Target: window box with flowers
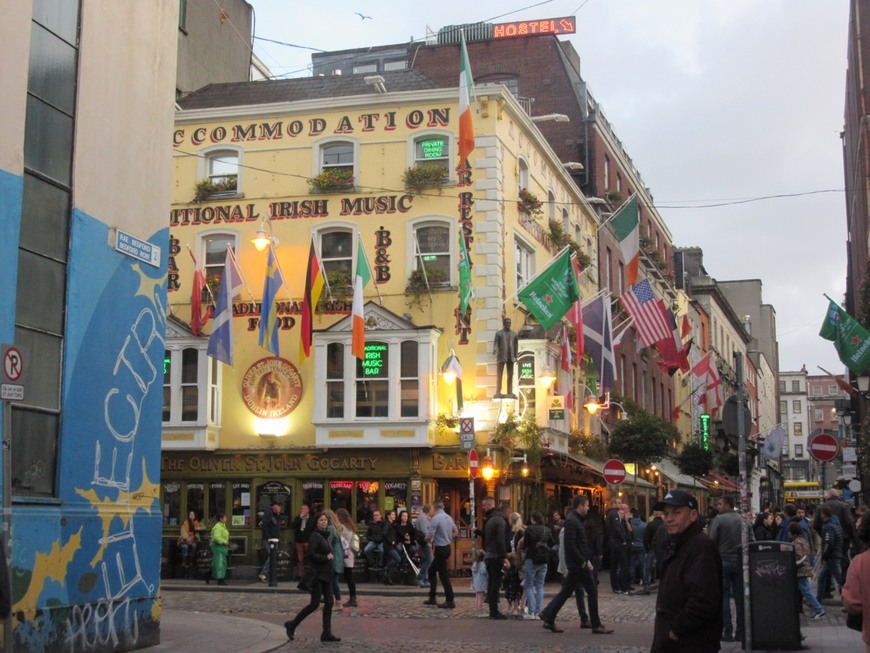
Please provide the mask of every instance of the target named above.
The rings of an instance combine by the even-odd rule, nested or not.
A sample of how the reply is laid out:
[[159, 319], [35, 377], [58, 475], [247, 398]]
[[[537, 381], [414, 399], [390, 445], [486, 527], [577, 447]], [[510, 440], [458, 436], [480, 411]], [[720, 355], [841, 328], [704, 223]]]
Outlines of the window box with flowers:
[[198, 202], [206, 201], [213, 198], [234, 196], [237, 190], [238, 180], [234, 174], [229, 176], [203, 179], [196, 183], [195, 188], [195, 195], [193, 201]]
[[311, 193], [323, 193], [352, 190], [354, 189], [353, 180], [354, 182], [353, 170], [350, 168], [326, 168], [318, 175], [308, 180], [312, 188]]
[[519, 192], [518, 211], [534, 219], [543, 215], [543, 204], [535, 194], [523, 187]]
[[444, 165], [436, 163], [419, 163], [406, 169], [402, 175], [402, 180], [406, 188], [417, 193], [421, 193], [425, 188], [433, 188], [442, 189], [447, 180], [447, 170]]

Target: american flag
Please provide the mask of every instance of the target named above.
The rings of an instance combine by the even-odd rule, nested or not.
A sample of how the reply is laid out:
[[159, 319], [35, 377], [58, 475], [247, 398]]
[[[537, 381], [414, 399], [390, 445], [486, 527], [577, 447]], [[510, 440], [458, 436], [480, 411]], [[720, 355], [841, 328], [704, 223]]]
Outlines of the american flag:
[[643, 279], [618, 298], [620, 302], [634, 322], [634, 326], [643, 345], [647, 347], [652, 346], [659, 341], [671, 336], [671, 328], [668, 316], [657, 301], [648, 279]]

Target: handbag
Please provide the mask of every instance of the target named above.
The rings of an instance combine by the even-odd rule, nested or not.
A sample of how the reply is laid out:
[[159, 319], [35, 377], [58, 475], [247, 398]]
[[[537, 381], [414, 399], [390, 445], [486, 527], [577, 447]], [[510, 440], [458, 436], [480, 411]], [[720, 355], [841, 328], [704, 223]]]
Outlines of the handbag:
[[314, 582], [318, 571], [312, 566], [306, 564], [303, 569], [303, 574], [297, 585], [297, 589], [304, 592], [311, 592], [313, 588]]
[[857, 631], [862, 631], [863, 623], [863, 614], [855, 614], [847, 613], [846, 620], [846, 626], [850, 629]]

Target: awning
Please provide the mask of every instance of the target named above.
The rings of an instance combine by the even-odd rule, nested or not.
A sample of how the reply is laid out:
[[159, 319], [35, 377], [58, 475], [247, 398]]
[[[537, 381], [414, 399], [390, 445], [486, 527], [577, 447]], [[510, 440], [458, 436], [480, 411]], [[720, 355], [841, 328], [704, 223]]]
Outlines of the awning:
[[684, 488], [697, 490], [702, 483], [697, 479], [691, 476], [686, 475], [680, 472], [676, 464], [666, 459], [664, 459], [655, 464], [662, 475], [673, 481], [676, 485]]
[[[570, 456], [575, 459], [581, 464], [593, 470], [604, 479], [603, 469], [604, 463], [582, 455]], [[620, 485], [645, 489], [651, 489], [655, 490], [656, 486], [642, 478], [627, 474], [624, 482]]]
[[715, 481], [713, 482], [718, 482], [718, 487], [730, 490], [739, 491], [739, 485], [735, 483], [729, 479], [721, 475], [716, 472], [711, 470], [707, 474]]

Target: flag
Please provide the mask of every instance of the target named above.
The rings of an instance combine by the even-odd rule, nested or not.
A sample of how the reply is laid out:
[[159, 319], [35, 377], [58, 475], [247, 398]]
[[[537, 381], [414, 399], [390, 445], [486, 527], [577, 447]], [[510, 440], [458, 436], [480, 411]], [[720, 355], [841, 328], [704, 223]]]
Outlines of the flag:
[[206, 285], [204, 272], [195, 262], [195, 267], [192, 290], [191, 303], [191, 331], [194, 336], [200, 335], [203, 327], [208, 318], [208, 307], [203, 312], [202, 302], [202, 298]]
[[278, 335], [279, 327], [276, 300], [278, 293], [284, 284], [284, 280], [272, 245], [270, 244], [269, 249], [262, 301], [259, 334], [259, 346], [271, 352], [275, 357], [279, 357], [279, 340]]
[[831, 300], [824, 321], [819, 334], [822, 338], [833, 341], [841, 362], [855, 374], [859, 376], [865, 372], [870, 364], [870, 333], [844, 310]]
[[459, 315], [464, 316], [467, 310], [472, 294], [472, 284], [470, 263], [465, 236], [459, 228], [459, 258], [458, 262], [459, 280]]
[[705, 356], [692, 367], [692, 374], [703, 383], [705, 389], [703, 394], [704, 404], [707, 411], [711, 413], [720, 407], [723, 403], [721, 387], [721, 380], [716, 367], [715, 362], [712, 358], [712, 353], [708, 352]]
[[310, 245], [310, 250], [307, 268], [301, 316], [300, 343], [299, 359], [301, 364], [310, 355], [313, 337], [313, 319], [324, 285], [324, 280], [313, 239]]
[[571, 304], [579, 299], [578, 281], [571, 263], [571, 251], [567, 247], [551, 264], [529, 282], [517, 293], [518, 297], [546, 331], [568, 313]]
[[358, 239], [357, 267], [354, 285], [354, 289], [352, 313], [352, 354], [361, 360], [365, 359], [365, 322], [363, 292], [366, 285], [372, 279], [362, 242]]
[[459, 86], [459, 112], [458, 167], [461, 171], [468, 166], [468, 158], [475, 146], [475, 139], [472, 120], [471, 101], [473, 90], [473, 78], [469, 63], [464, 34], [461, 30], [461, 48]]
[[571, 373], [572, 355], [567, 328], [563, 324], [561, 335], [561, 369], [570, 374]]
[[656, 346], [662, 358], [661, 367], [671, 375], [678, 369], [687, 373], [690, 369], [687, 353], [692, 344], [683, 345], [674, 314], [663, 300], [658, 300], [661, 309], [668, 321], [669, 334], [664, 338], [656, 342]]
[[214, 317], [213, 329], [209, 339], [207, 351], [207, 355], [232, 367], [234, 350], [232, 332], [233, 300], [237, 298], [243, 286], [242, 277], [231, 251], [228, 247]]
[[835, 375], [824, 368], [820, 366], [817, 367], [833, 379], [837, 386], [851, 397], [856, 399], [858, 396], [858, 392], [856, 388], [851, 385], [848, 381], [846, 381], [842, 375]]
[[669, 321], [660, 304], [656, 299], [648, 278], [632, 286], [618, 298], [626, 312], [633, 318], [635, 328], [642, 343], [648, 347], [661, 340], [670, 336], [670, 326]]
[[[568, 320], [575, 332], [575, 348], [574, 355], [575, 359], [579, 361], [584, 355], [583, 321], [582, 312], [582, 301], [578, 298], [569, 310], [566, 316]], [[579, 263], [575, 254], [571, 259], [575, 276], [579, 283], [580, 276]]]
[[450, 373], [455, 375], [456, 397], [456, 408], [457, 412], [462, 412], [464, 405], [462, 387], [463, 373], [461, 364], [452, 349], [450, 354], [441, 368], [441, 374]]
[[690, 321], [688, 317], [688, 314], [684, 314], [682, 318], [682, 322], [680, 336], [681, 334], [681, 339], [685, 337], [690, 334], [692, 329]]
[[602, 295], [591, 301], [585, 308], [583, 327], [586, 351], [599, 375], [599, 385], [598, 394], [603, 394], [615, 389], [617, 376], [612, 340], [612, 324], [610, 302], [608, 297]]
[[627, 281], [629, 285], [634, 285], [638, 277], [639, 259], [639, 214], [636, 195], [632, 195], [616, 212], [611, 219], [611, 224], [618, 240], [625, 264]]
[[778, 459], [782, 452], [782, 448], [785, 437], [785, 430], [782, 425], [777, 425], [767, 435], [763, 446], [760, 451], [761, 455], [768, 459]]

